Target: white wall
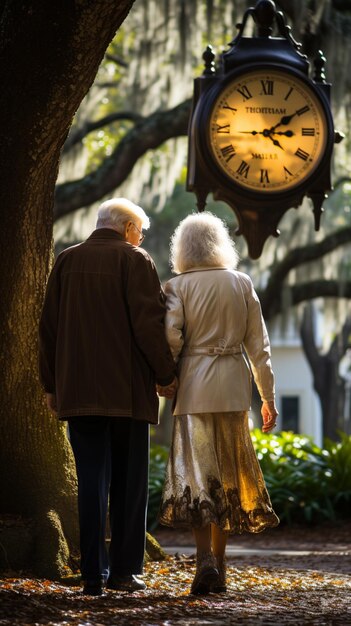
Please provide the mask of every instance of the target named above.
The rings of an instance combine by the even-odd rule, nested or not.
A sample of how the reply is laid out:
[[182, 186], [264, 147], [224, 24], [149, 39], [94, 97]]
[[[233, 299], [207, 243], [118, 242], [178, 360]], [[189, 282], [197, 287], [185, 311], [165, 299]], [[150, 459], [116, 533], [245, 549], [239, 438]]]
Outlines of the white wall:
[[[319, 399], [313, 388], [313, 381], [311, 371], [305, 358], [303, 351], [299, 345], [277, 345], [272, 341], [272, 360], [276, 383], [276, 400], [278, 410], [281, 410], [281, 400], [282, 396], [298, 396], [300, 412], [299, 419], [299, 432], [313, 437], [315, 443], [320, 446], [322, 443], [321, 412]], [[281, 420], [278, 416], [277, 425], [281, 429]]]

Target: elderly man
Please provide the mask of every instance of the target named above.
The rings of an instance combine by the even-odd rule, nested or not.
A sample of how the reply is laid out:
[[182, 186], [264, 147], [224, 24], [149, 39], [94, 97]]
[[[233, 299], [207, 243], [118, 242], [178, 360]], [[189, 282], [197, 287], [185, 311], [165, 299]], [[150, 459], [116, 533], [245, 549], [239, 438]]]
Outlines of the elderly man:
[[[144, 238], [142, 228], [149, 228], [149, 220], [142, 208], [125, 199], [106, 200], [99, 208], [96, 229], [85, 242], [65, 250], [58, 256], [49, 280], [39, 328], [40, 346], [40, 377], [46, 394], [48, 407], [59, 419], [68, 421], [70, 439], [75, 458], [78, 480], [78, 500], [80, 531], [81, 571], [85, 594], [101, 595], [104, 581], [109, 589], [131, 591], [144, 588], [144, 583], [136, 576], [142, 572], [145, 541], [145, 518], [147, 499], [149, 447], [149, 424], [158, 422], [158, 403], [156, 383], [160, 394], [172, 397], [176, 387], [174, 363], [164, 333], [164, 296], [153, 261], [145, 251], [138, 247]], [[111, 541], [108, 560], [105, 544], [105, 531], [108, 501], [110, 506]]]

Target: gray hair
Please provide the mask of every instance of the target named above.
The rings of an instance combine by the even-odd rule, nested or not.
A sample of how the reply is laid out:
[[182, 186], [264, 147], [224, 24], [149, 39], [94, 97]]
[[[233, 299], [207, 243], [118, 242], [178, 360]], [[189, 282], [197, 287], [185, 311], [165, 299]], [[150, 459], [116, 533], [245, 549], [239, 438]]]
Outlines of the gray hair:
[[196, 267], [226, 267], [236, 269], [239, 258], [235, 245], [229, 234], [227, 226], [221, 219], [209, 212], [190, 215], [180, 222], [171, 239], [171, 254], [170, 258], [173, 271], [177, 274]]
[[104, 202], [99, 206], [96, 227], [97, 229], [107, 227], [113, 228], [122, 234], [124, 230], [124, 226], [128, 221], [132, 221], [136, 219], [140, 220], [143, 229], [148, 229], [150, 225], [150, 220], [142, 208], [129, 200], [124, 198], [114, 198]]

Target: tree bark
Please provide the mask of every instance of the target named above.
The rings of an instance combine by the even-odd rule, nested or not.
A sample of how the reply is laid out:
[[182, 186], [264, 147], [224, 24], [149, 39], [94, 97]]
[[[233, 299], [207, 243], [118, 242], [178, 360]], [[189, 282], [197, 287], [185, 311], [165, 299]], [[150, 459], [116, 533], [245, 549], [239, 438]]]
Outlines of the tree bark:
[[[2, 178], [0, 189], [1, 222], [0, 235], [0, 330], [1, 334], [0, 351], [1, 434], [0, 486], [2, 511], [9, 514], [23, 514], [34, 520], [35, 535], [33, 539], [31, 569], [40, 575], [59, 576], [63, 574], [69, 558], [69, 549], [77, 542], [77, 530], [74, 493], [75, 479], [70, 449], [65, 434], [65, 427], [47, 414], [37, 376], [37, 327], [52, 256], [53, 197], [60, 153], [74, 114], [92, 82], [109, 43], [131, 7], [132, 1], [97, 0], [93, 3], [88, 0], [60, 3], [35, 0], [24, 3], [20, 0], [5, 0], [0, 11], [0, 74], [2, 89], [0, 104], [0, 124], [1, 128], [0, 159]], [[11, 553], [7, 558], [11, 565]]]

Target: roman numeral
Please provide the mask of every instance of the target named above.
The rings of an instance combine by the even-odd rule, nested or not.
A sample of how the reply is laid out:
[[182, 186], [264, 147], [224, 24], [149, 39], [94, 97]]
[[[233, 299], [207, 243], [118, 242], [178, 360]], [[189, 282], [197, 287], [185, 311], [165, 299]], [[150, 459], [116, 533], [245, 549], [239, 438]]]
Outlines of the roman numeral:
[[305, 113], [310, 110], [310, 107], [306, 105], [300, 109], [296, 110], [296, 114], [299, 116], [303, 115]]
[[302, 159], [302, 160], [306, 161], [309, 156], [309, 154], [303, 150], [299, 148], [298, 148], [296, 152], [295, 151], [295, 155]]
[[247, 178], [250, 167], [245, 161], [242, 161], [240, 165], [237, 170], [237, 172], [238, 174], [243, 176], [246, 178]]
[[315, 128], [302, 128], [301, 132], [302, 136], [315, 136]]
[[284, 166], [283, 166], [285, 178], [286, 181], [290, 179], [288, 178], [293, 176], [293, 174]]
[[292, 86], [287, 93], [284, 99], [285, 101], [288, 100], [288, 99], [290, 96], [293, 90]]
[[228, 124], [221, 126], [218, 124], [216, 124], [217, 128], [216, 129], [217, 133], [229, 133], [230, 131], [230, 124]]
[[223, 157], [226, 161], [228, 163], [235, 154], [235, 148], [231, 144], [221, 149], [221, 154], [222, 152]]
[[227, 109], [232, 111], [234, 115], [237, 110], [236, 108], [230, 106], [226, 100], [222, 107], [223, 109]]
[[260, 182], [263, 183], [269, 183], [268, 170], [261, 169], [260, 172]]
[[273, 95], [274, 91], [274, 81], [272, 80], [261, 80], [262, 90], [260, 95]]
[[243, 100], [245, 101], [253, 97], [252, 96], [252, 95], [247, 87], [247, 86], [244, 85], [241, 89], [237, 89], [238, 93], [239, 93], [243, 96]]

